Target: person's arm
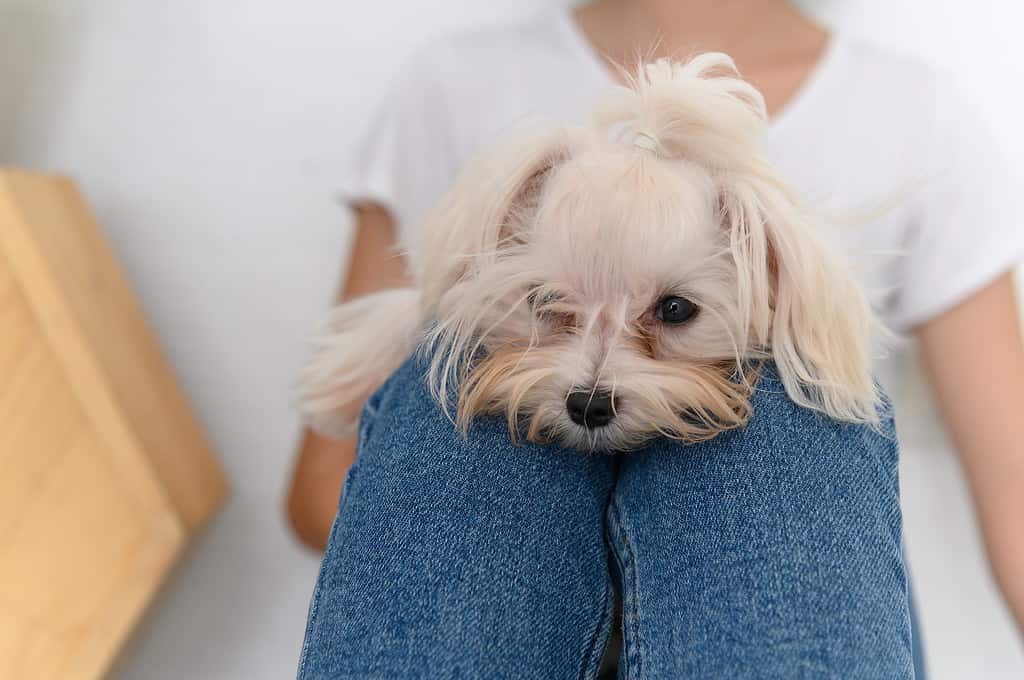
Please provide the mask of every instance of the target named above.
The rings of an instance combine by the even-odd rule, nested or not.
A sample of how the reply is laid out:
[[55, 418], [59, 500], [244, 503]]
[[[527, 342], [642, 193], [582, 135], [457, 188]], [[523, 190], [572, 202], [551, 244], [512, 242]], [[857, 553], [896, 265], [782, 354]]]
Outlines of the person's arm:
[[992, 570], [1020, 630], [1024, 632], [1024, 533], [1020, 530], [1024, 519], [1024, 346], [1018, 302], [1012, 272], [1006, 273], [959, 305], [920, 326], [916, 333], [929, 379], [953, 441], [959, 453], [971, 489]]
[[[287, 501], [288, 517], [293, 530], [303, 543], [317, 550], [323, 550], [337, 509], [340, 491], [345, 476], [355, 457], [356, 439], [333, 440], [307, 430], [303, 434], [294, 469]], [[345, 300], [385, 288], [405, 286], [409, 283], [403, 258], [394, 254], [395, 235], [391, 218], [385, 209], [372, 205], [365, 205], [358, 208], [357, 227], [348, 270], [339, 299]]]

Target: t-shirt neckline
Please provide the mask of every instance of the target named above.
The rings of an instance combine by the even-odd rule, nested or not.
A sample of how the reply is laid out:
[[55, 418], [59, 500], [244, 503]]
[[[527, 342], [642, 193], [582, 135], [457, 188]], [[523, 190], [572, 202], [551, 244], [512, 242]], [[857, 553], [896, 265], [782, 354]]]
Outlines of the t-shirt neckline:
[[[798, 89], [781, 108], [771, 115], [767, 124], [768, 134], [775, 135], [792, 125], [794, 120], [798, 119], [802, 111], [810, 106], [829, 81], [829, 73], [833, 71], [841, 53], [844, 37], [840, 31], [834, 29], [829, 32], [829, 37], [821, 55], [809, 74]], [[620, 84], [614, 76], [602, 55], [597, 51], [575, 19], [571, 6], [559, 7], [555, 12], [556, 21], [574, 51], [598, 83], [606, 87]]]

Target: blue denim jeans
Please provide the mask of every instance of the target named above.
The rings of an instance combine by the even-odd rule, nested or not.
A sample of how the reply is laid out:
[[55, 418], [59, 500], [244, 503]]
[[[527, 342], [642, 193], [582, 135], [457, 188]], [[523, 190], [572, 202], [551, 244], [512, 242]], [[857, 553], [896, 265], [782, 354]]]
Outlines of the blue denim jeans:
[[[358, 457], [346, 480], [311, 605], [298, 678], [514, 678], [519, 679], [596, 678], [614, 625], [621, 625], [620, 679], [829, 678], [885, 680], [914, 678], [908, 587], [902, 551], [895, 434], [889, 401], [882, 435], [796, 406], [786, 395], [774, 364], [766, 363], [752, 400], [754, 415], [746, 426], [694, 445], [662, 440], [627, 455], [592, 455], [537, 444], [511, 445], [504, 418], [479, 418], [464, 440], [431, 399], [422, 380], [424, 364], [411, 358], [368, 400], [360, 426]], [[621, 617], [614, 616], [616, 595], [621, 597]]]

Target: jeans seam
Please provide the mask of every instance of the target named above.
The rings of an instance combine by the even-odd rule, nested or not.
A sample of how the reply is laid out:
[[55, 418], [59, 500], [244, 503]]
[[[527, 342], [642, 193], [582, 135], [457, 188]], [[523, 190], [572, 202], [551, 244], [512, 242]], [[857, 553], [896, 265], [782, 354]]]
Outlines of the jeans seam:
[[[299, 666], [297, 677], [301, 680], [305, 673], [309, 659], [309, 651], [311, 646], [314, 629], [324, 589], [323, 585], [326, 569], [326, 559], [322, 559], [308, 614], [308, 620], [305, 637], [300, 655]], [[336, 514], [330, 532], [332, 536], [338, 523], [338, 515]]]
[[[625, 569], [617, 544], [612, 551], [613, 556], [619, 576], [619, 583], [620, 587], [624, 585], [625, 577], [624, 575]], [[626, 617], [624, 597], [623, 596], [622, 610], [622, 622], [623, 626], [622, 637], [622, 644], [623, 650], [626, 650], [626, 644], [625, 617]], [[630, 662], [628, 652], [624, 656], [624, 664], [621, 669], [623, 677], [630, 678], [629, 667]], [[609, 526], [609, 531], [614, 533], [614, 528]], [[614, 540], [619, 537], [613, 536]]]
[[[318, 578], [318, 582], [316, 587], [308, 616], [309, 621], [304, 641], [301, 652], [297, 677], [301, 680], [305, 673], [308, 662], [309, 653], [312, 641], [311, 640], [314, 624], [318, 611], [320, 600], [322, 596], [322, 588], [320, 584], [320, 578]], [[321, 577], [324, 569], [321, 565]]]
[[623, 555], [616, 554], [616, 560], [619, 565], [623, 592], [623, 645], [626, 664], [625, 673], [626, 680], [642, 680], [642, 662], [636, 569], [636, 555], [622, 520], [622, 514], [617, 498], [613, 497], [611, 504], [612, 518], [616, 531], [616, 547], [622, 551]]
[[583, 662], [578, 679], [583, 680], [593, 677], [599, 669], [604, 653], [599, 654], [594, 658], [599, 639], [605, 626], [605, 622], [610, 612], [614, 610], [613, 595], [610, 591], [610, 584], [606, 584], [600, 615], [583, 658]]
[[[326, 554], [321, 558], [321, 563], [308, 614], [308, 620], [305, 637], [300, 655], [298, 678], [301, 680], [308, 664], [308, 657], [312, 635], [324, 589], [323, 584], [327, 563]], [[338, 528], [342, 513], [348, 499], [351, 494], [350, 490], [355, 478], [359, 462], [358, 457], [351, 465], [346, 475], [340, 492], [338, 506], [328, 535], [328, 549], [333, 542], [333, 538]], [[369, 424], [376, 410], [374, 409], [369, 418], [364, 417], [361, 421], [357, 446], [357, 453], [363, 447], [368, 436]]]

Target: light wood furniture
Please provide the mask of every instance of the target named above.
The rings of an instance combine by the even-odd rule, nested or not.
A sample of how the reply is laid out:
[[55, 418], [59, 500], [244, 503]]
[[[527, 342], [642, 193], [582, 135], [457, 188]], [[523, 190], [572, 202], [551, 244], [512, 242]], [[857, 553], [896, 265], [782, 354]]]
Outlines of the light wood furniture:
[[226, 489], [224, 477], [113, 255], [71, 181], [62, 178], [0, 169], [0, 678], [7, 680], [102, 678], [188, 539], [220, 505]]

